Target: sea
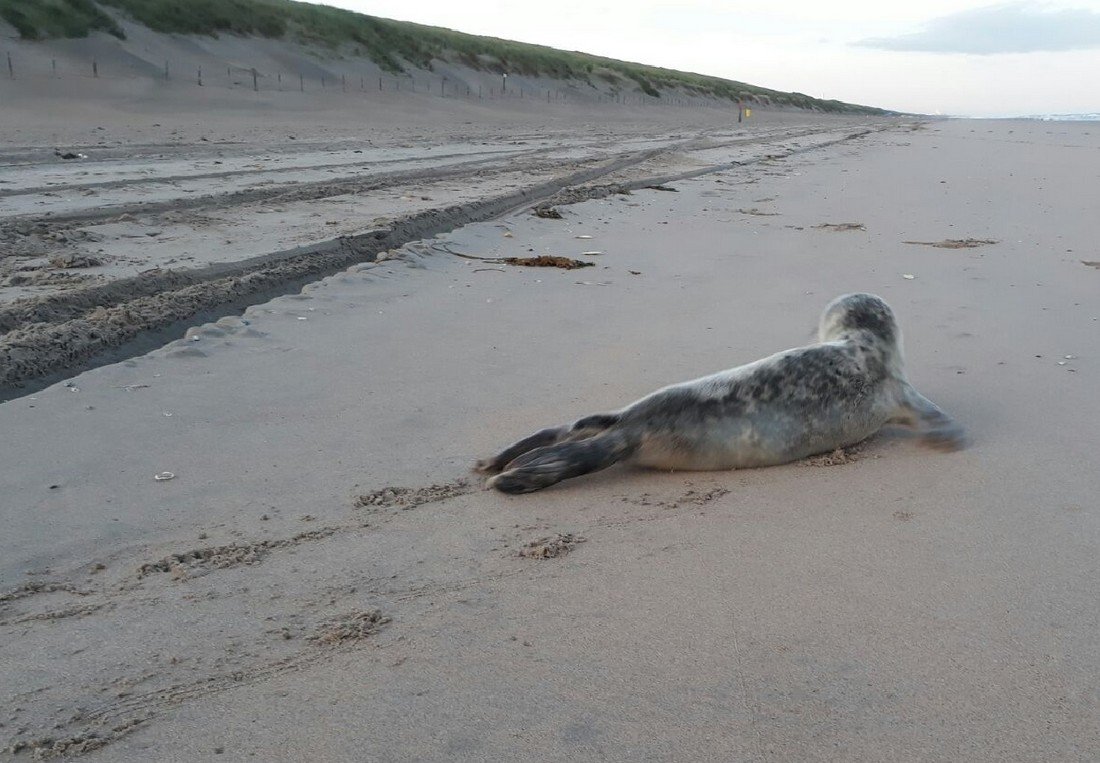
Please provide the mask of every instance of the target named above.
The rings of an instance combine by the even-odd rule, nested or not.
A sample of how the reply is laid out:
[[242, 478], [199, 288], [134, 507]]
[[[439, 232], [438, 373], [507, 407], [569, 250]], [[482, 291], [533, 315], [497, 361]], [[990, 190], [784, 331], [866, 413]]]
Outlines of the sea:
[[1090, 113], [1070, 114], [1053, 114], [1031, 115], [1023, 118], [1045, 121], [1100, 121], [1100, 112], [1094, 112]]

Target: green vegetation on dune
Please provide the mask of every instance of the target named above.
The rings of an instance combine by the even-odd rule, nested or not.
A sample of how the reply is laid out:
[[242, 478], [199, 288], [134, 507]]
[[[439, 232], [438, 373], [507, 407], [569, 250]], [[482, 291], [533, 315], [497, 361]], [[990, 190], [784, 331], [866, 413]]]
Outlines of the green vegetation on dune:
[[41, 39], [55, 37], [73, 38], [85, 37], [93, 31], [103, 31], [124, 39], [124, 33], [114, 20], [100, 9], [92, 0], [0, 0], [0, 17], [12, 25], [23, 39]]
[[434, 61], [448, 61], [479, 70], [556, 78], [595, 85], [593, 77], [617, 87], [635, 86], [648, 95], [659, 98], [663, 89], [733, 100], [757, 100], [830, 112], [885, 113], [878, 109], [772, 90], [721, 78], [654, 67], [541, 46], [467, 34], [446, 29], [378, 18], [340, 9], [285, 0], [99, 0], [99, 6], [91, 0], [0, 0], [0, 16], [12, 23], [23, 38], [80, 37], [98, 29], [123, 37], [122, 32], [100, 6], [110, 7], [157, 32], [216, 36], [221, 33], [291, 40], [364, 55], [388, 72], [401, 73], [407, 65], [430, 70]]

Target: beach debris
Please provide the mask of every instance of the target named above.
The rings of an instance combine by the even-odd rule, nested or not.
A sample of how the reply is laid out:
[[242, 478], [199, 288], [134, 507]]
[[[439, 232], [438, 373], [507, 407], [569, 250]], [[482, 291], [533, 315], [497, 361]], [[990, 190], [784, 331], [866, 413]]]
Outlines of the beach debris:
[[1085, 265], [1096, 269], [1100, 269], [1100, 261], [1080, 261]]
[[579, 234], [581, 235], [577, 235], [573, 238], [577, 239], [586, 240], [591, 239], [594, 237], [592, 235], [586, 234]]
[[104, 265], [103, 261], [95, 257], [83, 255], [71, 254], [53, 256], [49, 260], [49, 264], [53, 267], [61, 269], [70, 269], [94, 267]]
[[603, 252], [594, 250], [592, 251], [585, 251], [581, 253], [584, 256], [598, 256], [603, 254]]
[[562, 214], [555, 208], [551, 206], [542, 206], [534, 208], [533, 212], [537, 217], [545, 219], [563, 219]]
[[982, 246], [996, 244], [997, 240], [983, 239], [965, 238], [967, 239], [946, 239], [938, 242], [918, 241], [903, 241], [903, 243], [913, 245], [920, 245], [938, 248], [955, 249], [977, 248]]
[[641, 273], [641, 271], [629, 270], [628, 272], [633, 275], [640, 275]]
[[566, 257], [550, 255], [539, 255], [534, 257], [508, 257], [501, 260], [505, 264], [530, 267], [553, 267], [565, 269], [575, 269], [594, 266], [594, 263], [574, 259]]
[[514, 237], [512, 232], [510, 231], [506, 231], [503, 233], [503, 237], [509, 238], [513, 238]]
[[159, 481], [166, 481], [174, 479], [176, 475], [169, 471], [163, 471], [154, 475], [154, 480]]
[[834, 232], [859, 231], [866, 231], [866, 225], [856, 222], [845, 222], [843, 223], [822, 223], [811, 227], [824, 230]]
[[553, 536], [549, 536], [530, 541], [523, 546], [517, 553], [520, 558], [544, 559], [554, 558], [566, 555], [578, 544], [586, 542], [586, 538], [570, 533], [558, 533]]
[[659, 184], [645, 186], [646, 189], [668, 192], [678, 192], [678, 189], [670, 186]]
[[780, 213], [763, 211], [755, 207], [750, 208], [740, 208], [734, 211], [742, 214], [756, 216], [778, 216]]
[[908, 280], [914, 280], [916, 276], [912, 274], [904, 274], [903, 273], [902, 278]]
[[62, 152], [55, 148], [55, 156], [65, 160], [85, 159], [88, 156], [82, 153], [70, 152]]
[[611, 285], [611, 282], [607, 281], [596, 282], [588, 281], [577, 281], [575, 285], [583, 285], [587, 286], [596, 285], [600, 285], [604, 286]]
[[311, 641], [322, 646], [333, 646], [361, 640], [375, 633], [384, 625], [391, 622], [392, 618], [384, 615], [377, 609], [367, 611], [353, 611], [322, 623], [314, 633], [307, 638]]
[[1063, 357], [1067, 360], [1072, 360], [1077, 358], [1077, 356], [1070, 354]]

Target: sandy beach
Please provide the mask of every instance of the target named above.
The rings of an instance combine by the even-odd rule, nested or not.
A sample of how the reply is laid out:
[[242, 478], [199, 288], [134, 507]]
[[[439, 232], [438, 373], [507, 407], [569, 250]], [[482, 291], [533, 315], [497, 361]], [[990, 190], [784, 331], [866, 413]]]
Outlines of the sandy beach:
[[[308, 146], [204, 149], [197, 138], [155, 160], [89, 156], [111, 174], [82, 178], [88, 164], [28, 160], [0, 186], [0, 215], [47, 207], [99, 236], [68, 242], [72, 254], [106, 254], [95, 275], [105, 285], [189, 256], [188, 266], [225, 266], [259, 255], [366, 233], [430, 200], [451, 207], [598, 168], [592, 179], [565, 186], [611, 186], [611, 192], [550, 195], [562, 219], [541, 219], [519, 198], [507, 211], [402, 244], [376, 261], [363, 262], [217, 321], [177, 326], [181, 338], [42, 387], [12, 388], [0, 411], [0, 760], [80, 754], [82, 760], [362, 760], [1087, 761], [1100, 758], [1100, 512], [1096, 471], [1100, 310], [1094, 213], [1100, 205], [1100, 129], [1085, 123], [825, 119], [777, 112], [741, 129], [701, 110], [699, 120], [594, 120], [518, 146], [471, 127], [430, 143], [442, 162], [384, 135], [373, 150], [342, 134]], [[714, 473], [661, 473], [615, 468], [525, 497], [485, 491], [470, 465], [530, 431], [622, 405], [654, 389], [811, 342], [820, 309], [838, 293], [879, 293], [899, 314], [912, 382], [968, 428], [971, 447], [951, 455], [921, 449], [906, 432], [887, 430], [857, 448], [782, 467]], [[255, 193], [211, 223], [182, 212], [174, 224], [124, 209], [140, 200], [170, 208], [185, 196], [321, 183], [361, 162], [373, 169], [343, 182], [377, 183], [384, 171], [429, 173], [372, 195], [355, 186], [316, 202]], [[499, 259], [547, 254], [593, 263], [577, 270], [515, 267]], [[65, 292], [16, 284], [0, 291], [0, 312], [22, 299]], [[130, 237], [155, 225], [162, 233], [138, 247]], [[145, 171], [164, 161], [168, 178]]]
[[141, 112], [108, 80], [94, 97], [67, 91], [65, 79], [49, 83], [41, 94], [15, 79], [1, 84], [13, 105], [0, 118], [0, 361], [0, 400], [24, 394], [88, 368], [137, 355], [179, 337], [190, 325], [230, 315], [411, 242], [537, 204], [573, 201], [791, 155], [859, 136], [891, 125], [885, 119], [770, 110], [740, 124], [727, 108], [634, 108], [629, 106], [530, 102], [470, 102], [424, 95], [377, 93], [359, 97], [305, 93], [229, 93], [215, 89], [150, 92]]

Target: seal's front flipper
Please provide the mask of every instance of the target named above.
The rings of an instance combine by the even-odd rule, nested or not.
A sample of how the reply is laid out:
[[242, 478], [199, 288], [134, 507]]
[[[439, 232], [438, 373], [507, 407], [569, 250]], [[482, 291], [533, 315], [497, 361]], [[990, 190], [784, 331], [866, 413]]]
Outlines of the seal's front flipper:
[[968, 441], [964, 428], [941, 409], [910, 386], [906, 384], [905, 397], [901, 405], [902, 411], [895, 419], [896, 422], [912, 427], [920, 433], [920, 442], [927, 447], [946, 452], [962, 449], [967, 445]]

